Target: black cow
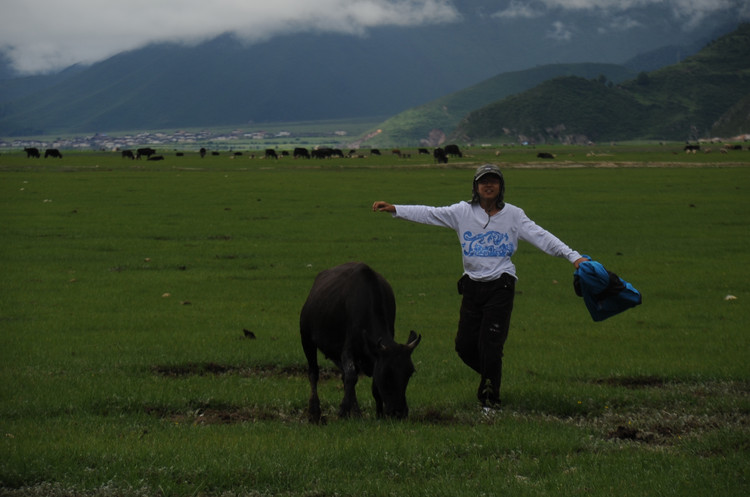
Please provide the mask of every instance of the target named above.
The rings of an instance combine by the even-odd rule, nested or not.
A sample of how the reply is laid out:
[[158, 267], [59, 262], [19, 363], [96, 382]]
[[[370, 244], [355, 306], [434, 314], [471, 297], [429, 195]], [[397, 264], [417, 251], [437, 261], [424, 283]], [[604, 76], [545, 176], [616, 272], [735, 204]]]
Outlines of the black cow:
[[322, 148], [313, 149], [311, 153], [311, 158], [321, 159], [330, 158], [333, 153], [333, 149], [326, 147], [320, 147]]
[[162, 155], [153, 155], [147, 158], [148, 161], [160, 161], [165, 160], [164, 156]]
[[418, 150], [418, 154], [421, 155], [429, 155], [429, 151], [425, 148], [419, 148]]
[[270, 148], [265, 150], [265, 158], [271, 158], [278, 159], [278, 156], [274, 149], [270, 149]]
[[371, 155], [376, 155], [380, 156], [381, 154], [382, 153], [378, 150], [380, 149], [371, 149]]
[[445, 151], [446, 155], [451, 156], [456, 156], [461, 157], [463, 156], [458, 146], [454, 144], [450, 144], [445, 146]]
[[121, 153], [121, 157], [124, 158], [128, 158], [132, 160], [136, 158], [131, 150], [123, 150]]
[[143, 156], [147, 156], [145, 157], [149, 158], [157, 152], [153, 148], [147, 147], [143, 147], [145, 148], [141, 148], [137, 149], [136, 154], [136, 159], [140, 159]]
[[551, 153], [545, 152], [540, 152], [537, 154], [537, 158], [550, 159], [554, 159], [555, 156]]
[[44, 157], [61, 158], [63, 157], [59, 150], [53, 148], [49, 148], [45, 150], [45, 152]]
[[27, 156], [27, 158], [40, 158], [41, 155], [39, 149], [35, 147], [31, 147], [27, 148], [24, 148], [24, 152], [26, 152]]
[[296, 147], [293, 152], [293, 156], [295, 159], [301, 157], [308, 159], [310, 159], [310, 155], [309, 151], [305, 148], [301, 147]]
[[700, 145], [693, 145], [689, 144], [684, 147], [684, 151], [687, 153], [692, 153], [694, 154], [701, 149]]
[[446, 153], [444, 149], [439, 147], [434, 149], [433, 154], [434, 159], [436, 163], [440, 164], [441, 163], [447, 164], [448, 162], [448, 158]]
[[363, 263], [351, 262], [319, 272], [300, 314], [300, 329], [302, 345], [308, 362], [308, 376], [311, 387], [308, 410], [310, 422], [319, 423], [321, 418], [320, 402], [317, 391], [319, 372], [317, 348], [343, 371], [344, 395], [339, 410], [339, 417], [361, 414], [355, 390], [359, 372], [372, 377], [372, 393], [375, 398], [377, 417], [405, 418], [409, 414], [405, 395], [408, 382], [414, 371], [411, 354], [422, 338], [411, 330], [407, 344], [401, 345], [394, 342], [395, 298], [391, 287], [384, 277]]
[[199, 153], [201, 158], [204, 158], [207, 152], [206, 148], [202, 147], [201, 149], [200, 147]]

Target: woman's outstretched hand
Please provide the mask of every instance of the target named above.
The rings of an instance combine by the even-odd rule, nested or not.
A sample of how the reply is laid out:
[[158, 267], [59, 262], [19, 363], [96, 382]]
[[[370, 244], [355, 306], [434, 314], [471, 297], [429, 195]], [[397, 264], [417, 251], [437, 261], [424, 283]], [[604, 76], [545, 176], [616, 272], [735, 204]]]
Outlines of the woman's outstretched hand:
[[389, 203], [382, 201], [377, 201], [373, 203], [372, 210], [378, 212], [385, 212], [394, 213], [396, 210], [395, 206]]

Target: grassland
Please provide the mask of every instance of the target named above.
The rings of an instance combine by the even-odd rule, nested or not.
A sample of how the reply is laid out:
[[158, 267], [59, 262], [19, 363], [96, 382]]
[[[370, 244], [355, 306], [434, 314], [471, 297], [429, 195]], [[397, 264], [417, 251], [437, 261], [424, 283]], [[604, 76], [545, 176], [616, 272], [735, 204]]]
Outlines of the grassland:
[[[312, 161], [171, 157], [159, 163], [124, 161], [112, 153], [66, 153], [63, 160], [28, 160], [19, 153], [0, 155], [0, 269], [0, 495], [233, 495], [342, 496], [616, 495], [745, 496], [750, 488], [750, 369], [748, 365], [750, 300], [750, 152], [685, 155], [679, 146], [641, 145], [592, 149], [556, 148], [554, 161], [535, 160], [535, 151], [519, 148], [477, 150], [440, 168], [417, 156]], [[520, 277], [505, 364], [502, 411], [485, 414], [474, 399], [477, 378], [455, 355], [452, 344], [460, 301], [454, 286], [461, 272], [458, 242], [451, 231], [402, 222], [368, 209], [373, 200], [440, 205], [468, 198], [472, 168], [483, 161], [499, 161], [505, 170], [508, 201], [520, 206], [540, 224], [633, 283], [644, 295], [644, 305], [595, 324], [572, 289], [572, 266], [526, 245], [514, 257]], [[304, 416], [309, 389], [297, 329], [299, 310], [317, 271], [348, 260], [365, 260], [392, 282], [397, 298], [397, 339], [402, 342], [412, 328], [424, 336], [414, 356], [417, 371], [408, 388], [411, 416], [405, 423], [376, 420], [367, 377], [358, 384], [364, 418], [340, 421], [334, 413], [342, 393], [335, 369], [327, 362], [320, 393], [328, 424], [311, 427]]]

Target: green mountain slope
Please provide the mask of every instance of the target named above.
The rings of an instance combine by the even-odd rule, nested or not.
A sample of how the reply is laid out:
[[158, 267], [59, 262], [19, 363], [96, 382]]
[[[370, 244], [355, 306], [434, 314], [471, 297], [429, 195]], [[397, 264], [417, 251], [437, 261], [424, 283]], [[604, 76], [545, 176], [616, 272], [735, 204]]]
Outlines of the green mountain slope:
[[369, 37], [355, 37], [333, 34], [302, 34], [282, 36], [249, 46], [228, 35], [194, 46], [164, 43], [122, 53], [85, 68], [69, 77], [41, 81], [36, 92], [20, 92], [13, 81], [0, 83], [0, 136], [173, 128], [271, 122], [304, 121], [387, 116], [471, 84], [487, 74], [488, 70], [467, 56], [450, 72], [434, 77], [447, 53], [460, 50], [461, 44], [453, 47], [437, 30], [425, 28], [408, 29], [379, 28]]
[[587, 78], [594, 78], [618, 82], [635, 76], [635, 73], [623, 66], [608, 64], [582, 63], [580, 64], [559, 64], [542, 66], [527, 70], [500, 74], [476, 85], [440, 98], [418, 107], [409, 109], [390, 118], [379, 126], [380, 132], [366, 142], [374, 146], [382, 146], [392, 144], [398, 144], [404, 146], [435, 146], [445, 139], [445, 135], [455, 128], [466, 114], [487, 104], [524, 91], [552, 78], [567, 75], [575, 75]]
[[711, 136], [718, 137], [726, 137], [742, 135], [750, 135], [750, 93], [734, 105], [712, 125]]
[[[734, 32], [711, 43], [698, 53], [677, 64], [648, 73], [642, 72], [635, 78], [619, 85], [603, 85], [599, 82], [576, 77], [565, 77], [547, 81], [529, 91], [496, 102], [468, 114], [449, 137], [454, 140], [467, 141], [492, 140], [526, 140], [541, 143], [551, 141], [571, 142], [640, 139], [691, 140], [711, 136], [717, 122], [746, 96], [750, 87], [750, 24], [744, 24]], [[747, 127], [747, 114], [744, 119], [725, 118], [723, 132], [737, 134]], [[730, 130], [725, 126], [734, 122]]]

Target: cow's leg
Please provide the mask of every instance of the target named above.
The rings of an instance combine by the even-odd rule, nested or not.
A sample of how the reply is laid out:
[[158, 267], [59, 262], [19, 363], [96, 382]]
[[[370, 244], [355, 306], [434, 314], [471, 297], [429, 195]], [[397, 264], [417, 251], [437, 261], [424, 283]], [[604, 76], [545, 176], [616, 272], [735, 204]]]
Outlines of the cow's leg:
[[376, 414], [378, 418], [384, 418], [383, 407], [383, 403], [382, 398], [379, 391], [375, 385], [373, 380], [372, 390], [372, 394], [375, 400], [376, 404]]
[[308, 404], [308, 418], [312, 423], [320, 423], [321, 414], [319, 397], [318, 396], [317, 385], [319, 377], [319, 369], [317, 364], [313, 365], [310, 365], [308, 371], [308, 377], [311, 388], [311, 392]]
[[345, 351], [342, 357], [342, 364], [344, 391], [344, 395], [339, 412], [339, 417], [360, 416], [361, 412], [356, 395], [356, 384], [358, 380], [358, 372], [353, 359], [350, 353]]
[[308, 363], [308, 377], [311, 388], [311, 392], [308, 404], [308, 418], [311, 423], [319, 423], [321, 416], [320, 403], [318, 395], [317, 386], [319, 378], [319, 368], [317, 358], [317, 347], [309, 338], [309, 333], [305, 333], [303, 329], [301, 334], [303, 347]]

